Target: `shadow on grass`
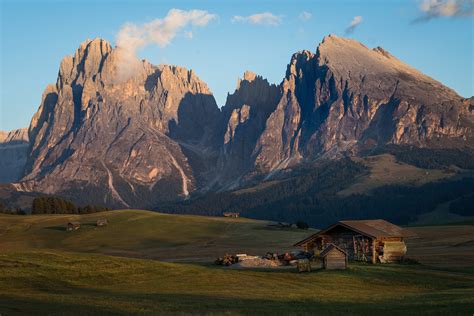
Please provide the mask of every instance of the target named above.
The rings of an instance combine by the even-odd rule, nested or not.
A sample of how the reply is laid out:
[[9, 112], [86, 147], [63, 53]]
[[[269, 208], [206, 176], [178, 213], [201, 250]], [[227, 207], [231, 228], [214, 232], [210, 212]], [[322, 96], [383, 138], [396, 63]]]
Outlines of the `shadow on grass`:
[[[263, 299], [243, 297], [237, 297], [227, 294], [221, 296], [197, 294], [128, 293], [111, 291], [91, 290], [90, 292], [72, 293], [66, 297], [53, 295], [46, 297], [49, 301], [32, 297], [20, 297], [9, 295], [0, 295], [0, 314], [11, 315], [41, 315], [45, 314], [52, 315], [62, 314], [73, 315], [100, 315], [161, 314], [186, 314], [267, 315], [389, 315], [407, 315], [434, 314], [441, 315], [464, 314], [468, 315], [472, 312], [473, 302], [459, 301], [451, 303], [449, 299], [433, 304], [428, 303], [435, 297], [415, 297], [411, 300], [399, 300], [395, 299], [372, 302], [365, 301], [357, 302], [328, 300], [328, 297], [301, 299]], [[83, 299], [90, 296], [90, 300]], [[77, 297], [72, 296], [79, 293]]]
[[[66, 225], [62, 226], [53, 226], [45, 227], [44, 229], [50, 230], [61, 231], [67, 231], [67, 229]], [[81, 228], [88, 228], [86, 229], [95, 228], [99, 228], [104, 229], [107, 227], [97, 227], [96, 223], [81, 223]]]
[[66, 226], [52, 226], [48, 227], [46, 227], [44, 228], [48, 230], [63, 231], [67, 231], [67, 230]]

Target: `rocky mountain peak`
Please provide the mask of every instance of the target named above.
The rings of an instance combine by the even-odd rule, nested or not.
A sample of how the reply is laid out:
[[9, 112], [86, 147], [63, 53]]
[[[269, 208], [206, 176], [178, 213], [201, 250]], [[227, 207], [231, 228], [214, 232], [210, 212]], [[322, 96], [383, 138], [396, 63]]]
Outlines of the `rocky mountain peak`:
[[58, 79], [58, 85], [60, 86], [70, 84], [74, 81], [78, 81], [78, 83], [83, 83], [88, 78], [95, 79], [95, 77], [101, 70], [101, 68], [106, 58], [112, 51], [111, 45], [105, 40], [98, 38], [91, 40], [86, 40], [85, 42], [81, 43], [74, 56], [67, 56], [61, 61]]
[[223, 109], [223, 112], [242, 106], [244, 104], [253, 107], [263, 108], [268, 107], [268, 104], [275, 104], [279, 94], [279, 88], [274, 84], [270, 84], [268, 80], [250, 71], [245, 71], [243, 75], [242, 79], [238, 79], [237, 86], [233, 94], [229, 94], [226, 101], [226, 104]]
[[9, 131], [0, 131], [0, 144], [12, 143], [19, 142], [28, 142], [28, 129], [26, 128], [19, 128], [21, 129], [17, 129]]
[[307, 50], [303, 50], [292, 55], [289, 65], [287, 66], [286, 79], [288, 79], [292, 76], [297, 76], [301, 75], [301, 68], [305, 65], [314, 57], [313, 53]]
[[234, 92], [228, 95], [225, 105], [220, 111], [209, 88], [193, 71], [178, 66], [164, 65], [155, 66], [144, 60], [140, 61], [119, 48], [112, 49], [107, 42], [99, 39], [83, 42], [73, 57], [65, 57], [61, 63], [57, 83], [46, 88], [38, 111], [33, 118], [29, 129], [30, 143], [26, 173], [19, 186], [23, 189], [74, 196], [87, 196], [88, 202], [116, 206], [156, 206], [158, 202], [187, 197], [195, 191], [238, 187], [253, 177], [271, 177], [279, 170], [320, 159], [353, 155], [390, 144], [424, 147], [474, 147], [474, 105], [471, 99], [463, 99], [452, 90], [402, 62], [380, 47], [371, 49], [354, 40], [330, 35], [325, 37], [314, 53], [306, 50], [292, 55], [281, 84], [276, 85], [250, 71], [244, 73]]
[[[184, 148], [189, 152], [213, 152], [216, 141], [220, 112], [208, 87], [193, 71], [182, 67], [167, 65], [155, 66], [144, 60], [139, 60], [119, 48], [112, 49], [109, 43], [99, 38], [83, 42], [72, 56], [65, 57], [61, 63], [57, 83], [46, 88], [38, 111], [33, 118], [30, 127], [31, 146], [25, 176], [20, 186], [26, 190], [41, 188], [44, 193], [61, 192], [67, 196], [68, 191], [84, 182], [97, 189], [90, 199], [96, 203], [127, 206], [131, 201], [147, 200], [165, 199], [188, 196], [196, 186], [200, 173], [192, 165], [201, 163], [202, 157], [193, 153], [193, 159], [188, 159], [183, 152]], [[56, 179], [64, 179], [62, 184]]]
[[17, 181], [23, 174], [24, 168], [26, 161], [29, 144], [28, 139], [28, 128], [22, 128], [9, 131], [0, 131], [0, 183], [5, 183]]

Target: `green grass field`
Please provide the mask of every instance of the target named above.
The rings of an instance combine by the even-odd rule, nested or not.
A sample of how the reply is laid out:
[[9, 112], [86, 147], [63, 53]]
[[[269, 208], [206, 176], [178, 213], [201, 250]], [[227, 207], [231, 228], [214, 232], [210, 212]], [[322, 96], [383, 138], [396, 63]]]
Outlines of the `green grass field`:
[[[90, 252], [121, 256], [158, 259], [163, 260], [208, 261], [227, 252], [243, 252], [263, 254], [267, 251], [285, 250], [291, 248], [292, 244], [308, 236], [312, 231], [294, 229], [278, 230], [268, 228], [266, 222], [241, 218], [235, 219], [220, 217], [211, 217], [184, 215], [170, 215], [147, 211], [128, 210], [84, 215], [50, 215], [16, 216], [0, 215], [0, 248], [6, 250], [31, 249], [51, 249], [78, 252]], [[67, 221], [80, 221], [82, 225], [80, 230], [73, 232], [65, 232]], [[109, 226], [102, 228], [95, 227], [96, 219], [104, 217], [108, 218]]]
[[[413, 314], [470, 315], [474, 312], [474, 263], [456, 266], [455, 261], [444, 262], [442, 268], [433, 264], [433, 255], [429, 255], [428, 264], [410, 265], [402, 264], [380, 265], [350, 264], [350, 269], [342, 271], [316, 271], [300, 275], [293, 269], [242, 270], [215, 266], [210, 263], [213, 257], [227, 251], [257, 254], [291, 248], [292, 243], [308, 235], [310, 231], [268, 229], [265, 222], [243, 219], [233, 219], [191, 216], [170, 215], [141, 211], [119, 211], [107, 213], [78, 216], [55, 215], [35, 216], [0, 216], [0, 315], [28, 314], [41, 315], [76, 314], [80, 315], [127, 314], [244, 314], [319, 315], [336, 314], [384, 315]], [[438, 241], [439, 258], [453, 255], [448, 250], [451, 241], [460, 243], [458, 235], [462, 236], [461, 246], [468, 247], [473, 236], [473, 226], [439, 226], [442, 230], [442, 241]], [[64, 227], [68, 219], [81, 221], [83, 227], [77, 232], [65, 232]], [[419, 242], [426, 245], [436, 232], [429, 227], [420, 227], [413, 230], [424, 230]], [[107, 228], [96, 228], [92, 225], [99, 217], [108, 217], [110, 224]], [[415, 239], [409, 247], [417, 247]]]

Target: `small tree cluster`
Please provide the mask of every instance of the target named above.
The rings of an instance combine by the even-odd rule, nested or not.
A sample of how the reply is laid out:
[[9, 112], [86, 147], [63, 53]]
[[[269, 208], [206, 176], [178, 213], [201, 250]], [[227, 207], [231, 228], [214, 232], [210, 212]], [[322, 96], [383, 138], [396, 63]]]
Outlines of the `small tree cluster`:
[[0, 213], [4, 214], [19, 215], [26, 215], [26, 212], [20, 208], [19, 207], [13, 208], [8, 208], [1, 200], [0, 203]]
[[111, 211], [111, 208], [98, 205], [86, 205], [86, 206], [78, 208], [78, 213], [81, 214], [87, 214], [94, 213], [98, 212]]
[[301, 220], [298, 220], [296, 223], [297, 228], [299, 229], [303, 229], [307, 230], [309, 227], [309, 225], [305, 222]]
[[77, 214], [78, 210], [76, 206], [70, 201], [57, 197], [38, 197], [33, 200], [32, 207], [32, 214]]
[[87, 214], [94, 213], [98, 212], [111, 211], [111, 209], [107, 207], [98, 205], [88, 205], [81, 207], [77, 207], [73, 202], [57, 197], [38, 197], [33, 200], [32, 207], [32, 214]]

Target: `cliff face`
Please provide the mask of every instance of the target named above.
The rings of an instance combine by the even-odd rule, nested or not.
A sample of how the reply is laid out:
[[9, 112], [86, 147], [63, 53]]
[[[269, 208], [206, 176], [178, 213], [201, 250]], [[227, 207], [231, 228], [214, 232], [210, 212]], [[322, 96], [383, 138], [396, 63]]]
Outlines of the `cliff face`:
[[28, 152], [28, 136], [27, 129], [17, 129], [9, 132], [0, 131], [0, 183], [7, 183], [19, 180], [23, 174]]
[[364, 150], [387, 144], [407, 144], [419, 147], [474, 147], [474, 114], [471, 100], [464, 100], [452, 90], [403, 63], [381, 48], [370, 49], [356, 41], [328, 35], [319, 46], [315, 54], [306, 51], [293, 55], [282, 85], [283, 95], [276, 109], [270, 116], [266, 123], [267, 127], [260, 137], [256, 149], [258, 153], [255, 166], [267, 172], [306, 160], [311, 160], [322, 156], [329, 157], [336, 157], [344, 154], [355, 155]]
[[267, 120], [276, 107], [279, 99], [281, 98], [281, 90], [278, 86], [270, 84], [265, 79], [247, 70], [244, 74], [243, 78], [238, 81], [236, 89], [233, 94], [228, 95], [226, 103], [222, 109], [221, 138], [222, 151], [219, 161], [219, 169], [217, 169], [217, 177], [219, 185], [229, 188], [237, 186], [246, 181], [243, 177], [249, 173], [253, 173], [255, 168], [255, 159], [258, 154], [256, 151], [256, 144], [260, 136], [265, 129]]
[[72, 57], [65, 57], [61, 63], [57, 83], [46, 88], [38, 111], [33, 118], [29, 130], [30, 146], [24, 179], [15, 186], [21, 190], [60, 194], [79, 200], [115, 206], [152, 207], [163, 201], [187, 198], [193, 192], [231, 189], [245, 184], [248, 180], [271, 176], [273, 172], [321, 158], [335, 158], [346, 155], [353, 155], [389, 144], [404, 144], [430, 148], [474, 148], [474, 103], [472, 99], [463, 99], [452, 90], [403, 63], [381, 48], [370, 49], [355, 41], [328, 35], [314, 53], [305, 51], [293, 54], [281, 85], [270, 85], [266, 80], [250, 72], [245, 73], [223, 108], [219, 110], [209, 89], [192, 71], [173, 66], [155, 66], [145, 61], [136, 61], [131, 76], [122, 77], [121, 49], [112, 49], [108, 43], [99, 39], [84, 42]]
[[29, 130], [31, 145], [26, 175], [19, 186], [24, 190], [37, 190], [47, 193], [56, 193], [80, 198], [87, 197], [90, 203], [103, 203], [115, 206], [139, 205], [146, 206], [155, 205], [158, 201], [180, 197], [185, 198], [195, 189], [197, 176], [183, 150], [184, 145], [199, 151], [213, 151], [215, 125], [219, 120], [220, 112], [208, 88], [193, 72], [179, 67], [167, 66], [154, 66], [143, 60], [130, 78], [124, 80], [118, 75], [121, 50], [111, 48], [107, 42], [97, 39], [82, 44], [74, 56], [64, 58], [61, 64], [56, 85], [48, 87], [44, 93], [40, 107], [32, 120]]

